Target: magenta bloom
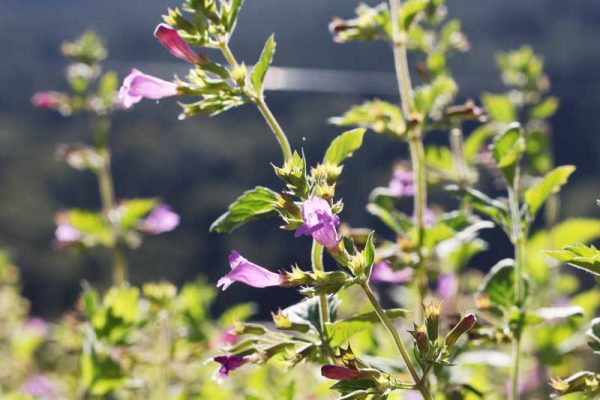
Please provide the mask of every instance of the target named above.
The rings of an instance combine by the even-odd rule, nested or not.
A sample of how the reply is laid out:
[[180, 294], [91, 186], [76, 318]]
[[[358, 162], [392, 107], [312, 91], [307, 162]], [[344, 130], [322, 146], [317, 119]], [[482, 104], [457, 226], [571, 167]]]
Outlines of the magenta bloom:
[[38, 374], [34, 375], [27, 381], [22, 385], [21, 390], [23, 394], [35, 397], [40, 397], [44, 398], [53, 396], [55, 393], [55, 389], [53, 383], [49, 379], [42, 375]]
[[228, 355], [226, 356], [217, 356], [213, 358], [213, 361], [217, 362], [221, 365], [217, 373], [222, 377], [228, 377], [230, 372], [240, 367], [250, 361], [250, 358], [246, 356], [240, 356]]
[[202, 62], [202, 58], [196, 53], [192, 49], [183, 39], [178, 33], [177, 30], [164, 23], [160, 23], [155, 30], [154, 35], [165, 48], [174, 56], [194, 64], [198, 64]]
[[171, 207], [165, 204], [160, 204], [152, 210], [152, 211], [141, 223], [141, 229], [148, 234], [159, 234], [171, 231], [175, 229], [179, 225], [180, 219], [179, 215], [172, 211]]
[[273, 286], [279, 286], [282, 282], [282, 276], [267, 270], [249, 261], [243, 257], [236, 251], [232, 251], [229, 257], [229, 260], [231, 271], [217, 282], [217, 287], [222, 287], [223, 291], [235, 282], [240, 282], [256, 288], [263, 288]]
[[45, 109], [54, 109], [58, 107], [60, 103], [60, 101], [64, 96], [62, 93], [50, 91], [42, 91], [34, 94], [32, 98], [32, 103], [35, 107]]
[[327, 201], [318, 197], [304, 201], [302, 205], [302, 217], [304, 224], [295, 231], [295, 238], [304, 235], [310, 235], [320, 244], [329, 249], [337, 247], [338, 240], [336, 228], [340, 222], [338, 217], [332, 213], [331, 207]]
[[389, 183], [389, 189], [391, 194], [398, 197], [414, 196], [414, 181], [412, 172], [403, 168], [397, 168], [394, 172], [393, 176]]
[[163, 98], [177, 95], [177, 86], [173, 82], [169, 82], [150, 75], [145, 74], [136, 69], [132, 69], [131, 73], [126, 77], [119, 91], [118, 97], [121, 104], [125, 109], [130, 108], [143, 99], [149, 99], [158, 100]]
[[59, 245], [64, 246], [80, 241], [82, 238], [81, 232], [63, 218], [59, 217], [59, 220], [55, 232], [55, 238]]
[[395, 284], [408, 282], [412, 279], [413, 273], [412, 269], [408, 268], [404, 268], [400, 270], [393, 270], [390, 266], [389, 262], [385, 261], [377, 262], [373, 266], [370, 277], [370, 281], [374, 283], [395, 283]]
[[41, 318], [37, 317], [33, 317], [28, 320], [26, 325], [26, 329], [30, 332], [36, 335], [41, 337], [46, 335], [49, 331], [49, 327], [47, 322]]
[[436, 290], [436, 294], [440, 300], [441, 300], [445, 303], [449, 303], [453, 299], [456, 294], [458, 283], [458, 279], [455, 273], [447, 273], [439, 275]]
[[361, 377], [365, 374], [358, 370], [346, 367], [333, 365], [324, 365], [321, 369], [321, 375], [327, 378], [337, 380], [353, 380]]

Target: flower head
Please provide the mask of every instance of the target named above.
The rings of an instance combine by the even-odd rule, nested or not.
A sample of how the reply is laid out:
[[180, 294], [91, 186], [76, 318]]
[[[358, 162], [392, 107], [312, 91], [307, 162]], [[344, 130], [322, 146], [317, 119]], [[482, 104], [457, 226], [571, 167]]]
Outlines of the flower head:
[[141, 229], [145, 232], [151, 234], [159, 234], [171, 231], [175, 229], [179, 225], [180, 219], [179, 215], [172, 211], [171, 207], [165, 204], [160, 204], [152, 210], [152, 211], [141, 223]]
[[390, 266], [389, 262], [385, 261], [382, 261], [374, 264], [371, 272], [370, 281], [374, 283], [402, 283], [409, 282], [412, 278], [413, 272], [410, 268], [406, 268], [399, 270], [393, 270]]
[[437, 296], [441, 301], [445, 303], [449, 303], [455, 295], [456, 293], [458, 283], [456, 274], [452, 273], [444, 273], [446, 274], [441, 274], [438, 278], [437, 286], [435, 291]]
[[276, 273], [269, 271], [264, 268], [252, 263], [243, 257], [236, 251], [232, 251], [229, 257], [229, 260], [231, 271], [217, 282], [217, 287], [222, 288], [223, 291], [235, 282], [241, 282], [253, 287], [262, 288], [273, 286], [280, 286], [283, 282], [283, 277]]
[[414, 196], [414, 179], [413, 174], [410, 170], [400, 167], [401, 168], [396, 168], [390, 181], [388, 186], [390, 191], [392, 195], [399, 197]]
[[120, 104], [125, 108], [130, 108], [144, 98], [156, 100], [176, 95], [177, 93], [177, 87], [175, 83], [166, 81], [150, 75], [145, 74], [136, 69], [132, 69], [131, 73], [125, 78], [119, 92], [118, 96]]
[[59, 246], [65, 246], [81, 241], [82, 235], [80, 231], [71, 224], [68, 220], [66, 213], [58, 213], [56, 220], [57, 225], [55, 231], [55, 238]]
[[42, 91], [34, 94], [31, 101], [34, 106], [38, 108], [47, 109], [54, 109], [58, 108], [61, 102], [65, 98], [64, 94], [58, 92], [48, 91]]
[[174, 56], [194, 64], [199, 64], [205, 59], [192, 50], [192, 49], [183, 39], [179, 34], [176, 29], [164, 23], [161, 23], [155, 28], [154, 35], [165, 48]]
[[340, 224], [339, 218], [332, 213], [331, 207], [327, 201], [318, 197], [314, 198], [304, 201], [302, 205], [302, 217], [304, 224], [296, 230], [295, 237], [303, 235], [310, 235], [319, 243], [328, 249], [335, 248], [338, 242], [336, 227]]
[[37, 374], [34, 375], [21, 386], [21, 392], [26, 395], [34, 397], [39, 397], [44, 398], [53, 396], [55, 393], [55, 389], [53, 383], [49, 379], [42, 375]]
[[240, 367], [250, 361], [250, 357], [244, 356], [227, 355], [223, 356], [216, 356], [212, 360], [222, 365], [217, 371], [220, 377], [228, 377], [230, 372]]

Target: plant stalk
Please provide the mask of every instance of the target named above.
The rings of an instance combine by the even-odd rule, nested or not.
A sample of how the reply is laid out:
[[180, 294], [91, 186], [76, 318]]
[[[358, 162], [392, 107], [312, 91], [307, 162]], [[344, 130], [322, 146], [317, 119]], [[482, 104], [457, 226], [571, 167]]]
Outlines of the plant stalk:
[[[314, 272], [324, 272], [323, 259], [322, 261], [323, 253], [323, 246], [313, 239], [311, 255], [312, 263], [312, 267]], [[321, 325], [324, 332], [325, 330], [325, 323], [329, 322], [330, 319], [327, 296], [326, 294], [322, 294], [319, 296], [320, 302], [320, 313]]]
[[367, 282], [360, 282], [360, 285], [367, 296], [374, 310], [392, 338], [406, 366], [416, 385], [416, 389], [420, 391], [425, 400], [432, 400], [433, 398], [425, 384], [420, 378], [412, 361], [409, 354], [392, 322], [386, 314]]

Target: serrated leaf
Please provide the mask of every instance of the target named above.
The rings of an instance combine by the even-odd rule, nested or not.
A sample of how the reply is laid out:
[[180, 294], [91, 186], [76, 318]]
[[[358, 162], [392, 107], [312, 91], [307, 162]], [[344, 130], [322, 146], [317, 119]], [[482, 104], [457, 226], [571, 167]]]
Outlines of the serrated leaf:
[[[354, 335], [358, 333], [372, 328], [376, 324], [381, 322], [375, 312], [369, 312], [333, 322], [326, 325], [327, 331], [331, 346], [335, 348], [344, 344]], [[391, 309], [385, 311], [386, 315], [391, 319], [404, 318], [410, 313], [406, 310], [402, 309]]]
[[514, 106], [511, 101], [507, 96], [488, 93], [482, 95], [481, 100], [488, 114], [494, 121], [505, 122], [511, 122], [516, 120], [517, 114]]
[[351, 157], [354, 153], [357, 150], [362, 146], [364, 134], [367, 131], [363, 128], [357, 128], [343, 133], [334, 139], [327, 150], [324, 157], [323, 162], [335, 165], [339, 165], [347, 158]]
[[365, 260], [366, 268], [366, 277], [368, 281], [374, 260], [375, 256], [374, 236], [374, 232], [372, 230], [368, 235], [364, 250], [362, 252]]
[[570, 175], [575, 171], [575, 167], [571, 165], [558, 167], [549, 172], [538, 182], [532, 187], [525, 192], [525, 202], [529, 210], [530, 216], [534, 217], [539, 209], [550, 195], [559, 191], [561, 187], [566, 183]]
[[272, 62], [273, 57], [275, 52], [276, 43], [272, 34], [267, 40], [262, 51], [259, 59], [255, 66], [254, 66], [250, 76], [250, 80], [252, 84], [254, 91], [259, 95], [261, 95], [263, 91], [263, 87], [264, 79], [269, 68]]
[[549, 256], [578, 268], [582, 269], [600, 278], [600, 252], [593, 246], [586, 246], [580, 243], [568, 246], [567, 246], [561, 250], [549, 251], [544, 252]]
[[268, 188], [259, 186], [242, 194], [236, 201], [229, 206], [228, 211], [218, 218], [210, 227], [210, 231], [215, 231], [219, 233], [230, 232], [236, 229], [247, 222], [256, 219], [276, 214], [275, 213], [275, 204], [278, 194]]
[[511, 123], [506, 128], [494, 141], [492, 147], [492, 155], [498, 167], [502, 172], [509, 184], [513, 183], [516, 167], [525, 149], [526, 144], [522, 134], [522, 130], [520, 124], [516, 123]]
[[[515, 269], [514, 260], [510, 259], [504, 259], [497, 263], [488, 273], [479, 291], [480, 294], [488, 297], [493, 305], [502, 309], [507, 312], [516, 305], [515, 280]], [[528, 288], [528, 283], [524, 279], [524, 294], [523, 298], [527, 298]]]
[[468, 199], [474, 208], [481, 213], [490, 218], [495, 222], [502, 227], [508, 226], [510, 219], [510, 213], [507, 206], [503, 203], [497, 200], [489, 198], [488, 196], [481, 192], [470, 188], [461, 188], [456, 185], [451, 185], [446, 187], [446, 190], [458, 196], [459, 197]]

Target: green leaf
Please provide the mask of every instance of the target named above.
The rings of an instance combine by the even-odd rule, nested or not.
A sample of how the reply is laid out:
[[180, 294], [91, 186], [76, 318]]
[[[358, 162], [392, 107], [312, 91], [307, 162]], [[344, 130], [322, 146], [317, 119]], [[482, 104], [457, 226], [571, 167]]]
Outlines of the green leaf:
[[561, 250], [549, 251], [544, 252], [549, 256], [578, 268], [582, 269], [600, 278], [600, 252], [593, 246], [586, 246], [580, 243], [568, 246], [567, 246]]
[[493, 135], [493, 130], [490, 124], [486, 124], [475, 129], [465, 140], [463, 148], [464, 153], [466, 161], [472, 165], [475, 161], [485, 143], [486, 140]]
[[125, 231], [136, 227], [141, 220], [150, 213], [157, 203], [156, 199], [133, 199], [122, 202], [119, 207], [120, 215], [119, 224], [121, 229]]
[[351, 157], [354, 153], [354, 152], [360, 148], [363, 142], [363, 138], [366, 131], [364, 128], [357, 128], [343, 133], [334, 139], [327, 150], [324, 157], [324, 163], [327, 163], [335, 165], [339, 165], [347, 158]]
[[[360, 332], [371, 329], [376, 324], [381, 322], [375, 312], [370, 312], [368, 313], [359, 314], [352, 317], [340, 320], [327, 324], [326, 327], [331, 346], [335, 348], [345, 344], [354, 335]], [[404, 318], [410, 313], [406, 310], [402, 309], [391, 309], [386, 311], [386, 315], [391, 319]]]
[[268, 69], [272, 62], [276, 46], [273, 34], [267, 40], [265, 44], [262, 52], [258, 61], [251, 72], [250, 79], [256, 94], [261, 95], [263, 92], [263, 87], [264, 79]]
[[399, 12], [399, 21], [400, 29], [404, 32], [408, 32], [416, 21], [418, 16], [424, 11], [428, 4], [428, 1], [424, 0], [407, 0], [402, 6]]
[[98, 213], [90, 211], [74, 209], [75, 210], [69, 210], [64, 216], [67, 222], [81, 233], [81, 241], [85, 246], [90, 247], [101, 245], [109, 247], [114, 241], [114, 236], [111, 228], [102, 216]]
[[544, 120], [554, 115], [559, 106], [559, 102], [558, 98], [554, 97], [547, 97], [531, 109], [530, 114], [531, 119]]
[[456, 185], [449, 185], [445, 189], [458, 197], [468, 199], [474, 208], [481, 213], [490, 218], [502, 227], [507, 227], [510, 223], [510, 213], [507, 206], [503, 202], [490, 198], [482, 192], [469, 188], [462, 188]]
[[517, 165], [525, 149], [526, 144], [522, 134], [522, 130], [520, 124], [516, 123], [511, 123], [506, 128], [494, 141], [492, 147], [492, 155], [494, 158], [498, 167], [502, 172], [508, 182], [512, 185]]
[[415, 106], [418, 111], [425, 115], [431, 116], [434, 120], [442, 117], [442, 111], [452, 100], [458, 89], [456, 82], [450, 77], [442, 75], [438, 77], [430, 84], [418, 87], [415, 91]]
[[561, 186], [563, 186], [567, 181], [570, 175], [575, 171], [575, 167], [570, 165], [555, 168], [544, 176], [543, 178], [532, 187], [525, 192], [525, 202], [529, 210], [530, 216], [534, 217], [539, 209], [550, 195], [559, 191]]
[[[497, 263], [490, 271], [487, 275], [479, 291], [480, 294], [488, 297], [493, 305], [502, 309], [507, 312], [516, 305], [515, 280], [515, 269], [514, 260], [510, 259], [504, 259]], [[524, 280], [524, 294], [523, 298], [527, 298], [528, 288], [528, 283]]]
[[507, 96], [488, 93], [482, 95], [481, 100], [488, 114], [494, 121], [505, 122], [511, 122], [517, 120], [517, 114], [514, 106], [510, 99]]
[[[317, 297], [313, 297], [293, 305], [283, 310], [283, 313], [293, 322], [309, 324], [314, 327], [317, 332], [322, 332], [320, 320], [319, 305], [320, 299]], [[331, 320], [335, 320], [337, 315], [337, 310], [340, 303], [339, 299], [335, 296], [328, 296], [328, 301], [330, 316]]]
[[388, 102], [377, 99], [354, 106], [341, 116], [330, 118], [329, 122], [338, 126], [356, 126], [370, 129], [379, 134], [385, 134], [394, 137], [402, 136], [406, 131], [406, 124], [398, 106]]
[[366, 268], [365, 269], [365, 273], [367, 281], [368, 281], [375, 257], [374, 233], [372, 230], [368, 235], [365, 247], [362, 253], [364, 257], [365, 261]]
[[275, 214], [275, 204], [278, 194], [268, 188], [259, 186], [242, 194], [236, 201], [229, 206], [228, 211], [221, 216], [211, 225], [210, 230], [220, 233], [230, 232], [236, 229], [242, 225], [252, 220], [268, 216]]
[[591, 321], [590, 326], [586, 333], [588, 339], [588, 343], [589, 347], [593, 350], [595, 354], [600, 355], [600, 318], [596, 318]]

